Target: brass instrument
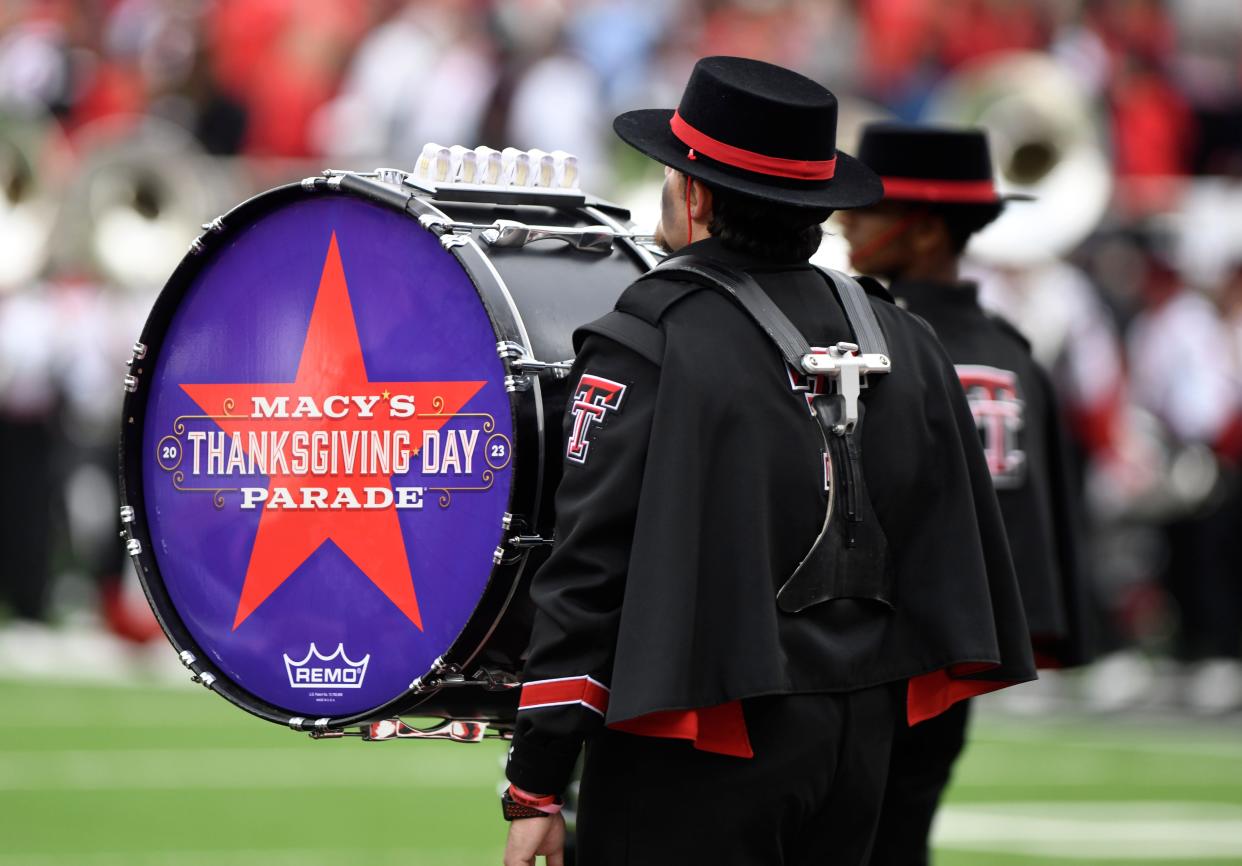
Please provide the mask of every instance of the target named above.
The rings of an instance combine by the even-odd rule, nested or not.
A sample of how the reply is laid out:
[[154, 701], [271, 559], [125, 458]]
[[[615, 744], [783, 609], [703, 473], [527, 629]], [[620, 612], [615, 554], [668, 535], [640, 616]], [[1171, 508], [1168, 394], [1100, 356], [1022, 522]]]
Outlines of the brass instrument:
[[1112, 174], [1096, 112], [1081, 84], [1047, 54], [1016, 53], [967, 65], [948, 78], [930, 97], [924, 118], [930, 123], [981, 126], [987, 130], [1002, 192], [1032, 194], [1034, 202], [1011, 204], [999, 218], [971, 240], [970, 255], [995, 266], [1025, 267], [1062, 258], [1086, 238], [1102, 220], [1112, 198]]
[[57, 125], [51, 119], [0, 114], [0, 294], [22, 290], [41, 277], [49, 259], [53, 226], [56, 219], [65, 180], [64, 173], [67, 163], [67, 151]]
[[226, 165], [204, 154], [190, 134], [174, 124], [151, 117], [108, 120], [87, 128], [74, 140], [86, 156], [66, 194], [57, 232], [55, 265], [71, 269], [86, 264], [104, 284], [131, 292], [152, 293], [164, 284], [203, 225], [239, 198], [237, 186]]

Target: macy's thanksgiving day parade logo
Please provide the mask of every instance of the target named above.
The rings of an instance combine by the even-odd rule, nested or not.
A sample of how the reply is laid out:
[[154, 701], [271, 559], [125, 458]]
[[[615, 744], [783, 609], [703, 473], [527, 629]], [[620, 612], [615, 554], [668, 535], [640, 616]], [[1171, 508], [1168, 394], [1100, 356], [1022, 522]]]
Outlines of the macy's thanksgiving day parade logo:
[[416, 626], [422, 627], [397, 511], [422, 510], [429, 493], [442, 509], [450, 507], [455, 491], [488, 490], [512, 457], [510, 439], [496, 431], [492, 415], [462, 411], [487, 381], [372, 381], [368, 378], [336, 238], [333, 234], [293, 382], [180, 384], [202, 413], [177, 416], [171, 432], [158, 440], [156, 459], [177, 491], [209, 495], [218, 510], [233, 501], [241, 511], [261, 514], [233, 627], [237, 628], [293, 571], [327, 540], [334, 541]]

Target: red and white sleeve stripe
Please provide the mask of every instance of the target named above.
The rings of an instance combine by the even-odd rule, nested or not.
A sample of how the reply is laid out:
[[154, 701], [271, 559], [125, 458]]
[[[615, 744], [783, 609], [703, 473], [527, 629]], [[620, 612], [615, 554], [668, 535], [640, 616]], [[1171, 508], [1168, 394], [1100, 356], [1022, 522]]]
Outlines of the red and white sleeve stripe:
[[527, 682], [523, 685], [518, 711], [547, 707], [580, 704], [602, 716], [606, 716], [608, 706], [610, 690], [605, 686], [589, 676], [576, 676]]

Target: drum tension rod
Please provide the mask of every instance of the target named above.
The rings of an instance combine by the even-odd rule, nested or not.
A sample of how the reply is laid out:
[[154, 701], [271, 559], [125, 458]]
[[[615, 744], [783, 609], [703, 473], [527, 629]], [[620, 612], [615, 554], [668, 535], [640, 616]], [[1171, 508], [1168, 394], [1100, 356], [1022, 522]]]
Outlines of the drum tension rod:
[[497, 548], [497, 553], [501, 558], [496, 562], [500, 565], [513, 550], [520, 550], [540, 546], [553, 544], [554, 539], [533, 532], [525, 519], [519, 516], [506, 512], [502, 517], [502, 528], [506, 533], [511, 531], [515, 534], [507, 536], [502, 547]]
[[507, 543], [511, 548], [523, 549], [553, 544], [553, 539], [538, 535], [515, 535], [507, 538]]
[[481, 240], [490, 246], [502, 248], [522, 248], [529, 244], [545, 240], [555, 240], [565, 242], [576, 249], [584, 251], [606, 253], [612, 251], [614, 240], [625, 239], [642, 244], [651, 241], [651, 236], [619, 231], [603, 225], [598, 225], [576, 228], [527, 224], [511, 220], [499, 219], [489, 224], [454, 221], [435, 214], [425, 214], [419, 218], [420, 225], [438, 236], [446, 234], [465, 234], [479, 232]]
[[497, 344], [497, 353], [500, 358], [509, 362], [510, 367], [515, 373], [526, 374], [550, 373], [557, 378], [564, 378], [569, 372], [573, 364], [572, 359], [551, 362], [530, 358], [526, 347], [519, 343], [512, 341], [502, 341]]

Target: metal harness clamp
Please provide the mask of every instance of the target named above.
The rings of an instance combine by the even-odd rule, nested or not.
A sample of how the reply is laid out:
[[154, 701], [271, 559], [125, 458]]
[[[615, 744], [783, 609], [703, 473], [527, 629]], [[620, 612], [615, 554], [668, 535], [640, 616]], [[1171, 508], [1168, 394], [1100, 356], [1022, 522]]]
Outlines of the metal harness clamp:
[[801, 357], [801, 368], [807, 374], [829, 377], [833, 382], [837, 393], [844, 399], [844, 419], [832, 427], [834, 434], [843, 435], [852, 432], [859, 418], [858, 403], [861, 390], [866, 384], [866, 376], [873, 374], [888, 374], [891, 370], [891, 362], [887, 355], [879, 353], [860, 353], [858, 344], [843, 341], [823, 352], [811, 352]]

